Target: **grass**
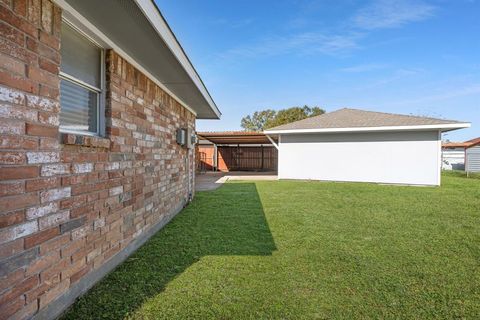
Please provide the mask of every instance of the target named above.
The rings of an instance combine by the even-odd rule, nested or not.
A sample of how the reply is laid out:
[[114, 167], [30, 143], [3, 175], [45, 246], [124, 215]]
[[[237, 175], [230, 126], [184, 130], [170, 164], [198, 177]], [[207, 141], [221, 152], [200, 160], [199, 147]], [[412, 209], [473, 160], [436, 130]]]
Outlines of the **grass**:
[[193, 203], [119, 267], [74, 304], [64, 319], [330, 319], [389, 318], [422, 319], [459, 318], [476, 319], [480, 317], [480, 181], [445, 173], [441, 188], [373, 185], [369, 184], [283, 181], [269, 181], [229, 183], [215, 191], [198, 193]]

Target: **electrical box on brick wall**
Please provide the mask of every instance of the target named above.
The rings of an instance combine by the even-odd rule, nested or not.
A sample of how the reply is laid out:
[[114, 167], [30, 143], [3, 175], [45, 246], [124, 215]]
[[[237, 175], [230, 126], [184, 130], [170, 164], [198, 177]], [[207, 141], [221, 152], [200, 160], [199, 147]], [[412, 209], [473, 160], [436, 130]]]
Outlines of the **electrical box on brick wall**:
[[181, 145], [182, 146], [186, 146], [187, 142], [187, 134], [186, 129], [180, 128], [176, 130], [176, 140], [177, 144]]
[[193, 130], [189, 128], [185, 129], [183, 128], [179, 128], [181, 129], [177, 129], [176, 135], [176, 139], [177, 143], [183, 147], [190, 148], [188, 149], [194, 148], [195, 144], [198, 142], [198, 138], [196, 134]]
[[196, 134], [191, 128], [187, 129], [187, 148], [192, 149], [190, 148], [194, 148], [196, 143], [197, 143], [197, 138]]

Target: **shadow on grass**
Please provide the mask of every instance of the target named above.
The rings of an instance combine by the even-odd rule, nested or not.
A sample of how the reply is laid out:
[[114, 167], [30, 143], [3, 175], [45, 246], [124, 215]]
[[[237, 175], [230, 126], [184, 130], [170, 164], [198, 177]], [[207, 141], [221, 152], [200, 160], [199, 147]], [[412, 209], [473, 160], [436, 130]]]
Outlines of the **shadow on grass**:
[[203, 256], [210, 255], [271, 255], [276, 247], [263, 211], [262, 205], [254, 183], [229, 183], [214, 191], [198, 193], [194, 201], [166, 226], [156, 234], [143, 246], [86, 294], [78, 300], [64, 316], [63, 319], [121, 319], [132, 313], [148, 299], [162, 292], [168, 283]]

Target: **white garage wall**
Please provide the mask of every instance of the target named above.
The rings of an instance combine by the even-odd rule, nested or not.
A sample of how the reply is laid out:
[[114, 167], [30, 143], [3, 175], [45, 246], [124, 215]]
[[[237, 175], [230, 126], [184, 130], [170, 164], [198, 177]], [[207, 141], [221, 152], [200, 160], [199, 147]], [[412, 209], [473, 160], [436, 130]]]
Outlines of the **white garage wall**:
[[438, 131], [420, 131], [416, 132], [378, 132], [295, 134], [281, 135], [279, 146], [279, 168], [278, 173], [280, 179], [301, 179], [368, 182], [432, 185], [440, 185], [441, 145]]

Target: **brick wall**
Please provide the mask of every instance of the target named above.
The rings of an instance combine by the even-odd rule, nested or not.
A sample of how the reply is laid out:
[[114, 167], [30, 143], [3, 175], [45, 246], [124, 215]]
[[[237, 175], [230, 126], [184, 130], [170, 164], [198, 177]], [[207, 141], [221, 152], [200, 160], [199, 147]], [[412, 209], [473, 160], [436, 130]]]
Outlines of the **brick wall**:
[[194, 153], [178, 146], [175, 141], [175, 129], [182, 127], [194, 128], [194, 116], [113, 51], [107, 52], [106, 134], [104, 138], [59, 133], [59, 81], [61, 10], [47, 0], [0, 0], [0, 266], [0, 318], [27, 318], [34, 315], [61, 296], [66, 294], [136, 240], [177, 212], [184, 205], [193, 181]]

